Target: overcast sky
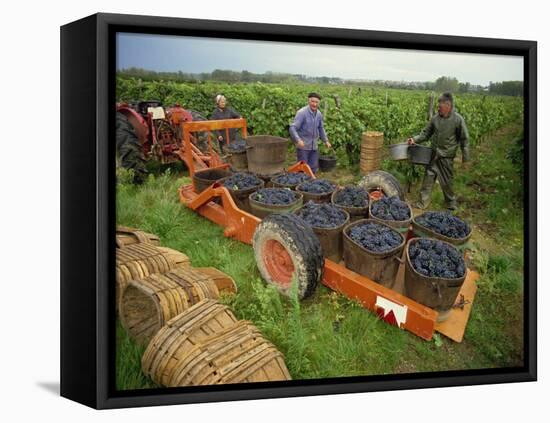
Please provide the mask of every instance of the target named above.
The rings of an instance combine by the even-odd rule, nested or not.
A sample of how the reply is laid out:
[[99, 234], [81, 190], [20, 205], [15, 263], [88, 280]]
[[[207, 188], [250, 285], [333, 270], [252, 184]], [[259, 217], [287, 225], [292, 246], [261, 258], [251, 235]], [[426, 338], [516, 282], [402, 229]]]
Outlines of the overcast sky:
[[238, 71], [246, 70], [255, 73], [264, 73], [268, 71], [315, 76], [325, 76], [349, 79], [377, 79], [399, 81], [433, 81], [441, 76], [454, 76], [461, 82], [483, 85], [488, 85], [489, 81], [523, 80], [523, 57], [476, 54], [431, 52], [407, 50], [318, 45], [306, 44], [174, 36], [119, 33], [117, 37], [117, 69], [135, 67], [158, 71], [180, 71], [190, 73], [210, 72], [216, 69], [224, 69]]

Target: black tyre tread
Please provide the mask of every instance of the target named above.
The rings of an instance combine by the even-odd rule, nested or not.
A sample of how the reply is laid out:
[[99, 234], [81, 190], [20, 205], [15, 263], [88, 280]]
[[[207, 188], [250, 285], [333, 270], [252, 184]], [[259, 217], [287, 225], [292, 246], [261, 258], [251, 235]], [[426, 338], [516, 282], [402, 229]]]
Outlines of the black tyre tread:
[[307, 268], [308, 280], [305, 292], [301, 298], [306, 298], [313, 294], [321, 278], [324, 261], [321, 245], [318, 238], [310, 227], [300, 218], [293, 214], [278, 215], [274, 214], [272, 220], [278, 222], [279, 226], [283, 226], [288, 234], [292, 236], [294, 241], [298, 248], [307, 259], [305, 261]]
[[303, 255], [309, 259], [304, 262], [306, 262], [309, 279], [306, 290], [302, 298], [306, 298], [313, 294], [321, 278], [324, 264], [324, 257], [321, 245], [317, 236], [313, 231], [310, 226], [299, 217], [293, 214], [288, 214], [286, 218], [277, 217], [276, 220], [280, 220], [285, 219], [287, 223], [291, 222], [288, 232], [295, 235], [294, 240], [300, 250], [303, 251]]
[[[321, 278], [324, 264], [324, 259], [320, 241], [311, 228], [300, 218], [293, 214], [283, 213], [281, 214], [272, 214], [264, 218], [256, 230], [254, 237], [255, 241], [258, 235], [266, 224], [275, 225], [281, 231], [286, 233], [295, 245], [299, 253], [303, 258], [306, 269], [307, 280], [297, 280], [299, 287], [305, 286], [305, 288], [300, 296], [300, 300], [306, 298], [313, 294]], [[303, 291], [299, 288], [299, 292]]]
[[145, 159], [142, 154], [142, 150], [135, 132], [134, 128], [123, 113], [117, 112], [116, 117], [116, 148], [121, 161], [121, 166], [128, 169], [133, 169], [135, 172], [135, 181], [139, 182], [146, 176]]
[[385, 171], [378, 170], [371, 172], [362, 178], [358, 185], [363, 187], [367, 189], [373, 189], [379, 187], [389, 196], [398, 196], [402, 200], [404, 200], [405, 196], [404, 190], [398, 180], [391, 174]]

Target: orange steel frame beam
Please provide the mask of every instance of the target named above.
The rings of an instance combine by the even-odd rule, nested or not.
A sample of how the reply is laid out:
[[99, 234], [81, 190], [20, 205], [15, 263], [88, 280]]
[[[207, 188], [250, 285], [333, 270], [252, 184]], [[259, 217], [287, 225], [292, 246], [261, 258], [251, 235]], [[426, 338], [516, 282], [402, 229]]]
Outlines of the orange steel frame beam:
[[[326, 258], [322, 282], [326, 286], [350, 298], [358, 301], [366, 308], [377, 314], [382, 320], [407, 330], [426, 340], [431, 340], [435, 330], [437, 312], [344, 267]], [[256, 226], [260, 223], [260, 219], [238, 208], [226, 188], [218, 184], [214, 184], [199, 194], [195, 193], [192, 185], [183, 186], [179, 190], [180, 201], [188, 207], [217, 224], [225, 227], [224, 235], [251, 245]], [[299, 162], [287, 170], [291, 172], [303, 171], [311, 176], [315, 177], [308, 165], [303, 162]], [[400, 312], [405, 314], [405, 318], [395, 318]], [[221, 205], [211, 201], [217, 198], [221, 199]]]
[[[184, 146], [177, 153], [180, 158], [185, 162], [189, 170], [191, 178], [196, 171], [195, 167], [199, 168], [198, 170], [209, 168], [226, 168], [230, 166], [224, 162], [212, 147], [211, 131], [226, 130], [226, 142], [229, 142], [229, 129], [241, 129], [243, 138], [247, 137], [246, 119], [241, 118], [239, 119], [213, 120], [209, 121], [199, 121], [183, 122], [180, 124], [182, 129]], [[208, 150], [208, 154], [204, 154], [191, 142], [192, 132], [207, 132]]]

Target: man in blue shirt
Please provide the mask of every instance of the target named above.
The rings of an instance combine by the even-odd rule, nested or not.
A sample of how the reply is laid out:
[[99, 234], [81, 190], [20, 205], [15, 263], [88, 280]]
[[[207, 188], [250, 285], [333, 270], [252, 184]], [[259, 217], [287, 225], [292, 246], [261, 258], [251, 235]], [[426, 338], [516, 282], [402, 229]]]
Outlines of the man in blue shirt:
[[294, 121], [289, 128], [290, 135], [297, 148], [297, 160], [306, 162], [315, 174], [318, 169], [318, 159], [319, 157], [317, 145], [317, 140], [320, 138], [329, 149], [331, 146], [324, 129], [323, 122], [323, 117], [320, 111], [318, 110], [321, 97], [315, 92], [308, 94], [308, 105], [297, 111]]

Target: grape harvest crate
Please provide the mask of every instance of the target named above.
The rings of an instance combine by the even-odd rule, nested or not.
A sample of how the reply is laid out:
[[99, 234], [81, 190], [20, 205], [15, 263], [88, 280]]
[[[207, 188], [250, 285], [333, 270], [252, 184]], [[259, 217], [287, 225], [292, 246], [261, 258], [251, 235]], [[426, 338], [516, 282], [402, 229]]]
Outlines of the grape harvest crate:
[[[457, 298], [462, 299], [460, 306], [452, 309], [449, 317], [445, 322], [437, 323], [438, 312], [403, 295], [403, 264], [399, 269], [393, 289], [385, 287], [368, 278], [346, 268], [343, 264], [325, 259], [321, 283], [351, 299], [356, 300], [388, 323], [409, 331], [426, 340], [431, 340], [436, 331], [457, 342], [462, 341], [476, 291], [476, 281], [480, 275], [468, 268], [466, 279]], [[193, 184], [182, 186], [179, 190], [180, 201], [192, 210], [221, 226], [225, 227], [224, 235], [248, 244], [252, 243], [254, 233], [261, 220], [255, 216], [238, 208], [227, 189], [220, 184], [215, 183], [200, 193], [196, 193]], [[184, 135], [186, 132], [214, 130], [218, 127], [209, 128], [208, 122], [201, 122], [198, 126], [192, 123], [182, 124]], [[288, 168], [288, 172], [303, 172], [315, 178], [309, 166], [302, 161]], [[189, 170], [191, 178], [195, 172], [191, 161]], [[189, 137], [185, 136], [185, 143], [190, 142]]]

